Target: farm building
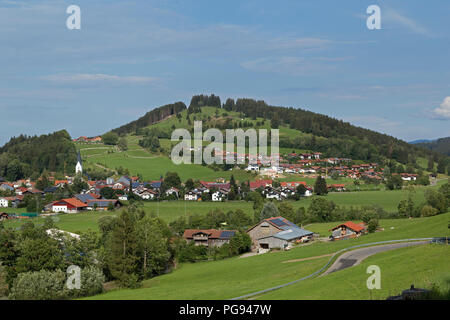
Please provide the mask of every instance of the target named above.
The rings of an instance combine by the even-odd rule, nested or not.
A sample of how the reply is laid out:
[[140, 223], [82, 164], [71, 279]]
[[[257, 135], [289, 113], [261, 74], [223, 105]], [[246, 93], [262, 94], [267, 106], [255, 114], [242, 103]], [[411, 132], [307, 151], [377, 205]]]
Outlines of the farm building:
[[51, 207], [51, 211], [54, 212], [75, 213], [82, 211], [86, 209], [87, 205], [76, 198], [70, 198], [68, 199], [63, 199], [52, 203]]
[[104, 199], [96, 199], [94, 200], [87, 200], [87, 210], [93, 210], [104, 211], [108, 210], [111, 206], [115, 209], [121, 208], [122, 204], [119, 200], [111, 199], [112, 200]]
[[361, 236], [363, 234], [367, 233], [367, 226], [363, 223], [357, 224], [350, 221], [345, 223], [344, 223], [337, 226], [331, 229], [332, 233], [333, 234], [329, 237], [333, 240], [338, 240], [354, 238]]
[[209, 229], [205, 230], [195, 229], [186, 229], [182, 237], [188, 242], [192, 241], [197, 245], [203, 245], [208, 247], [215, 246], [219, 247], [226, 243], [229, 243], [232, 237], [236, 234], [236, 230], [223, 230]]
[[306, 242], [313, 239], [313, 232], [301, 228], [283, 217], [274, 217], [263, 220], [248, 230], [247, 232], [251, 238], [253, 243], [253, 248], [257, 250], [262, 249], [273, 249], [271, 248], [287, 249], [295, 243]]

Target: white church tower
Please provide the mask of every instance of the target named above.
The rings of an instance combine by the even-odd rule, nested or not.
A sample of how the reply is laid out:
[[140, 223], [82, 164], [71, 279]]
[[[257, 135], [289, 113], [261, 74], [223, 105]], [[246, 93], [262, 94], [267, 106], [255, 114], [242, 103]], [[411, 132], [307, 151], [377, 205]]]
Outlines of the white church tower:
[[76, 174], [82, 174], [83, 171], [82, 166], [82, 161], [80, 151], [78, 151], [77, 163], [75, 168]]

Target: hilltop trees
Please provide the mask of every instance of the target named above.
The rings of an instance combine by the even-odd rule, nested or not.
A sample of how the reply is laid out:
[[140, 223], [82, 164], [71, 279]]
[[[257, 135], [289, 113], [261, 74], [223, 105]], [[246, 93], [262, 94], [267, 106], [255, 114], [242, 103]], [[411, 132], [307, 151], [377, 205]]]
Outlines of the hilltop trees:
[[220, 108], [221, 104], [220, 97], [216, 96], [213, 93], [209, 96], [201, 94], [202, 95], [194, 95], [191, 100], [188, 110], [188, 113], [195, 113], [200, 112], [200, 108], [204, 106], [211, 106]]
[[102, 137], [102, 140], [104, 144], [109, 145], [116, 145], [119, 139], [118, 133], [110, 131], [112, 132], [105, 133]]
[[168, 104], [154, 109], [145, 114], [144, 116], [135, 121], [131, 122], [116, 129], [111, 130], [121, 136], [129, 133], [136, 132], [137, 129], [144, 128], [158, 122], [168, 117], [179, 113], [186, 109], [186, 105], [182, 102], [177, 102], [172, 104]]
[[75, 146], [70, 136], [65, 129], [51, 134], [31, 137], [22, 135], [18, 137], [13, 138], [0, 149], [0, 176], [5, 178], [10, 181], [13, 181], [34, 175], [37, 179], [45, 170], [52, 172], [62, 173], [74, 171], [77, 156]]

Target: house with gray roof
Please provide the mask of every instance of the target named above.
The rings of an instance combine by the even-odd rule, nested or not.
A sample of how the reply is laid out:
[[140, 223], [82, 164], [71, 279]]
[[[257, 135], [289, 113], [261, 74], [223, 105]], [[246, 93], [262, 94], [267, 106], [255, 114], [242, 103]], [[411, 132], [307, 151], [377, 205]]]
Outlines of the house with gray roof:
[[280, 249], [288, 249], [297, 243], [307, 242], [313, 240], [313, 232], [304, 229], [282, 217], [273, 217], [271, 218], [265, 219], [260, 222], [248, 230], [247, 231], [252, 240], [252, 248], [259, 251], [261, 249], [271, 249], [275, 248]]

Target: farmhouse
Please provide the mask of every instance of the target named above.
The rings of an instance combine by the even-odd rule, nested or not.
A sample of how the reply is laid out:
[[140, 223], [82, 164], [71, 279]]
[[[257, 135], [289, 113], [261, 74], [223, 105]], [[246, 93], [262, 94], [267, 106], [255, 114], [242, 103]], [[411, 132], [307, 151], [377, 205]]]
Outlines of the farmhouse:
[[197, 245], [203, 245], [208, 247], [215, 246], [219, 247], [226, 243], [229, 243], [231, 238], [236, 234], [236, 230], [223, 230], [209, 229], [205, 230], [195, 229], [186, 229], [182, 237], [188, 242], [193, 242]]
[[367, 228], [365, 224], [363, 223], [357, 224], [350, 221], [345, 223], [344, 223], [337, 226], [331, 229], [332, 233], [333, 234], [329, 237], [333, 240], [338, 240], [354, 238], [361, 236], [363, 234], [367, 233]]
[[87, 205], [76, 198], [67, 198], [69, 199], [64, 199], [54, 202], [51, 206], [51, 208], [52, 212], [76, 213], [85, 210], [87, 207]]
[[247, 232], [252, 240], [253, 248], [257, 250], [262, 249], [270, 249], [275, 248], [284, 249], [288, 249], [295, 243], [306, 242], [313, 239], [313, 232], [301, 228], [283, 217], [279, 216], [263, 220], [251, 228]]
[[14, 197], [4, 197], [0, 198], [0, 207], [11, 207], [16, 208], [20, 202], [23, 198], [22, 196], [16, 196]]

